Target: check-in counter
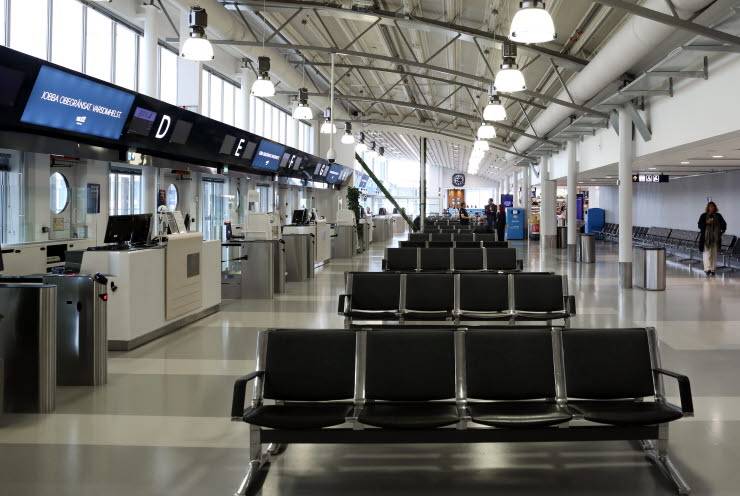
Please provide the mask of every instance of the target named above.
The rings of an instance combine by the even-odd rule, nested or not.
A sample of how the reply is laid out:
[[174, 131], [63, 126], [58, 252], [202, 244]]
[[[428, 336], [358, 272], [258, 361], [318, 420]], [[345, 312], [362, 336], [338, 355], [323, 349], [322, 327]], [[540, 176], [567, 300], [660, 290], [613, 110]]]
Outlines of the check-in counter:
[[331, 257], [331, 242], [330, 225], [324, 220], [319, 220], [314, 224], [303, 226], [288, 225], [283, 228], [283, 235], [298, 234], [313, 234], [315, 246], [314, 259], [314, 265], [319, 266], [328, 262]]
[[393, 214], [394, 224], [394, 236], [401, 236], [405, 235], [407, 231], [408, 225], [404, 219], [400, 214]]
[[56, 267], [63, 267], [65, 263], [65, 252], [73, 250], [82, 250], [95, 245], [95, 240], [87, 239], [66, 239], [24, 243], [12, 245], [3, 245], [2, 252], [4, 266], [3, 275], [10, 276], [23, 276], [31, 274], [41, 274], [49, 272]]
[[217, 311], [221, 302], [221, 241], [203, 241], [199, 232], [185, 235], [170, 235], [167, 247], [113, 251], [89, 251], [84, 254], [81, 269], [81, 273], [100, 273], [108, 275], [109, 283], [107, 318], [108, 346], [110, 350], [129, 350], [174, 331]]

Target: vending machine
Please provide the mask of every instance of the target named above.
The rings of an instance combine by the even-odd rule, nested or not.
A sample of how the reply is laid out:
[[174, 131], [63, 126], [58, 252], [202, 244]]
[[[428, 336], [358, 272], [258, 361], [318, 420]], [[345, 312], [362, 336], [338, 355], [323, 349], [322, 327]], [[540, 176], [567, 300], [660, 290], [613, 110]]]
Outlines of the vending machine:
[[525, 236], [525, 210], [521, 208], [514, 208], [510, 207], [506, 209], [506, 240], [522, 240]]

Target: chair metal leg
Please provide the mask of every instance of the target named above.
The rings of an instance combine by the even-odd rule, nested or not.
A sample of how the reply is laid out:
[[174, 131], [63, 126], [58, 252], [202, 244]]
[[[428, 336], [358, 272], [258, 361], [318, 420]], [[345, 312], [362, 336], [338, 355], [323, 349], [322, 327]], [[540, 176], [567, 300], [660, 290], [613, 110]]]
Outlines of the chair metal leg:
[[287, 449], [287, 444], [284, 444], [272, 443], [268, 446], [267, 450], [267, 454], [271, 456], [278, 456], [284, 453]]
[[270, 466], [268, 454], [262, 454], [262, 447], [260, 439], [260, 427], [250, 425], [250, 436], [249, 447], [251, 460], [246, 473], [234, 496], [250, 496], [259, 492], [263, 480], [266, 473]]
[[668, 424], [660, 424], [659, 429], [659, 438], [657, 441], [657, 450], [651, 441], [643, 441], [643, 448], [648, 459], [653, 462], [666, 478], [670, 480], [674, 485], [679, 495], [689, 495], [692, 490], [670, 459], [668, 453]]

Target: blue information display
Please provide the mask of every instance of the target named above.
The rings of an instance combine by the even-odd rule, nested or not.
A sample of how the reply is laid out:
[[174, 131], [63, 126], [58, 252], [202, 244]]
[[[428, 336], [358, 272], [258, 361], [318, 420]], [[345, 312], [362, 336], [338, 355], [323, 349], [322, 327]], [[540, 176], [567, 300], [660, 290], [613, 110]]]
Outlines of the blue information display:
[[276, 171], [278, 168], [280, 160], [286, 147], [263, 139], [260, 143], [257, 151], [253, 159], [252, 164], [254, 168], [271, 171]]
[[119, 139], [134, 100], [134, 95], [43, 65], [40, 71], [21, 118], [21, 122], [112, 139]]
[[502, 194], [501, 197], [501, 204], [503, 204], [506, 208], [513, 207], [513, 195], [506, 194]]
[[326, 176], [326, 181], [333, 184], [339, 181], [341, 175], [343, 171], [343, 166], [336, 164], [332, 164], [330, 167], [328, 172]]
[[524, 209], [518, 208], [506, 208], [506, 240], [519, 240], [524, 239], [525, 215]]
[[368, 183], [369, 177], [370, 176], [366, 174], [362, 174], [362, 176], [359, 182], [358, 187], [362, 189], [366, 188]]

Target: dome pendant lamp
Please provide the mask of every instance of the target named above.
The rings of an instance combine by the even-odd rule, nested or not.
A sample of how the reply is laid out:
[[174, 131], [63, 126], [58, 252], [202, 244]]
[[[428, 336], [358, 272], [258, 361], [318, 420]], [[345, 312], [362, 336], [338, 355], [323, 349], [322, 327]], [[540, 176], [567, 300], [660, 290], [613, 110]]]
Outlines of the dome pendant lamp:
[[369, 149], [368, 148], [365, 142], [365, 136], [364, 132], [360, 132], [360, 137], [355, 149], [355, 152], [359, 154], [365, 152]]
[[525, 44], [542, 43], [552, 41], [556, 38], [554, 23], [550, 14], [546, 11], [544, 2], [539, 0], [520, 2], [520, 9], [515, 15], [512, 21], [510, 29], [509, 39], [516, 42]]
[[506, 120], [507, 116], [506, 111], [498, 95], [498, 93], [495, 89], [493, 84], [491, 83], [488, 88], [489, 98], [489, 102], [484, 109], [483, 114], [484, 121], [497, 122]]
[[505, 41], [503, 49], [503, 62], [500, 67], [502, 68], [496, 75], [494, 83], [495, 91], [507, 93], [516, 92], [526, 90], [526, 83], [523, 75], [516, 64], [517, 48], [515, 44], [509, 41]]
[[313, 113], [310, 108], [308, 102], [308, 92], [307, 88], [300, 88], [299, 91], [298, 101], [298, 105], [294, 108], [293, 112], [292, 117], [297, 120], [311, 120], [313, 117]]
[[270, 79], [269, 73], [270, 67], [270, 58], [266, 56], [260, 56], [258, 59], [258, 79], [253, 83], [252, 90], [252, 94], [256, 97], [271, 97], [275, 95], [275, 89], [274, 85]]
[[332, 123], [331, 112], [331, 108], [327, 107], [324, 112], [324, 121], [320, 128], [320, 134], [333, 134], [337, 132], [336, 126]]
[[352, 133], [352, 127], [351, 122], [347, 121], [345, 124], [345, 132], [341, 139], [341, 143], [351, 145], [355, 144], [355, 141], [354, 136]]
[[478, 129], [477, 136], [479, 140], [487, 140], [491, 139], [496, 138], [497, 135], [494, 127], [488, 123], [484, 121]]
[[205, 29], [207, 26], [207, 14], [206, 10], [200, 7], [191, 7], [189, 15], [189, 21], [190, 33], [189, 37], [182, 46], [181, 56], [186, 59], [196, 61], [206, 61], [215, 59], [212, 45], [205, 33]]

